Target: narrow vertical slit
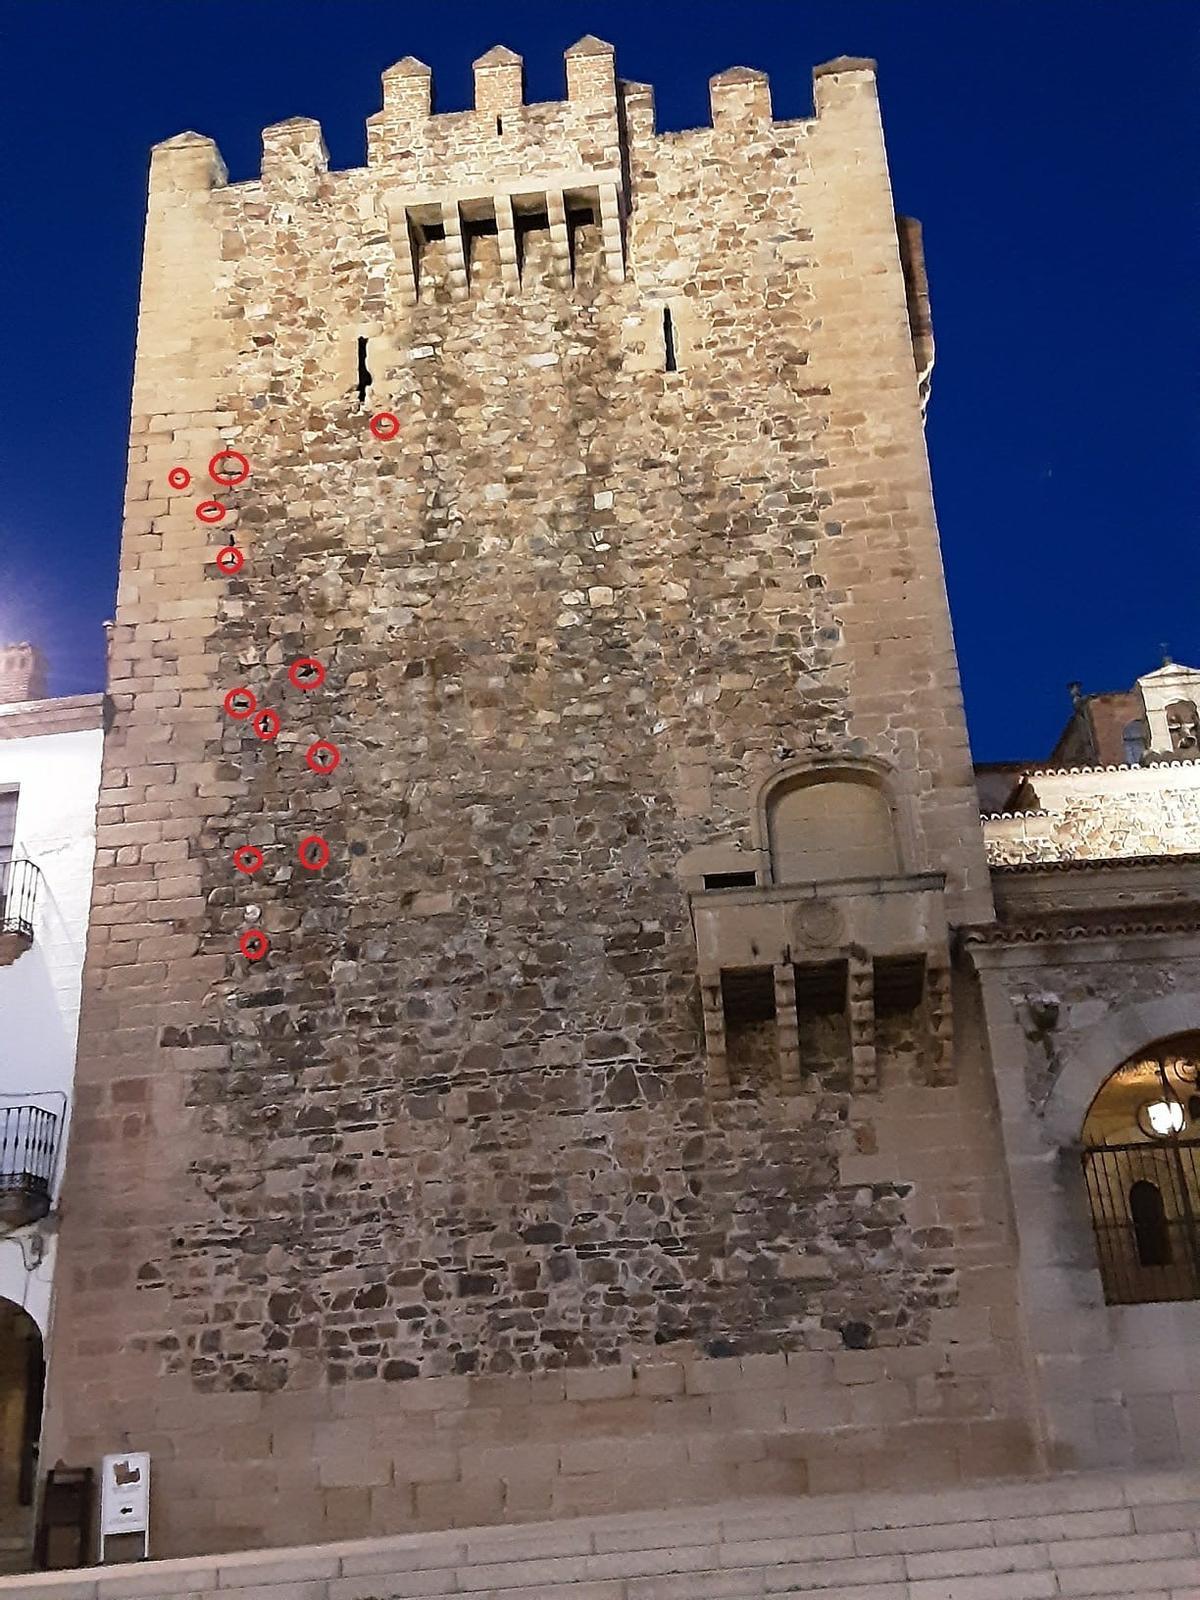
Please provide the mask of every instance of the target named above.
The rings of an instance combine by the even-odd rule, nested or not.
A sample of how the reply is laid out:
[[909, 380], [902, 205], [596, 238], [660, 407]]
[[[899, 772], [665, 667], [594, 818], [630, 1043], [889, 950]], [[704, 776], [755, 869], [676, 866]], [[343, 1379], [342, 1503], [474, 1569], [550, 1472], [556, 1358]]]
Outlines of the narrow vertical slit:
[[496, 118], [496, 131], [497, 135], [503, 135], [503, 123], [502, 118], [498, 115]]
[[368, 388], [373, 378], [366, 364], [367, 360], [368, 341], [366, 337], [359, 336], [357, 341], [358, 359], [357, 397], [360, 404], [365, 402]]
[[663, 315], [663, 330], [665, 361], [665, 370], [669, 372], [677, 371], [678, 369], [672, 314], [669, 308], [664, 308]]

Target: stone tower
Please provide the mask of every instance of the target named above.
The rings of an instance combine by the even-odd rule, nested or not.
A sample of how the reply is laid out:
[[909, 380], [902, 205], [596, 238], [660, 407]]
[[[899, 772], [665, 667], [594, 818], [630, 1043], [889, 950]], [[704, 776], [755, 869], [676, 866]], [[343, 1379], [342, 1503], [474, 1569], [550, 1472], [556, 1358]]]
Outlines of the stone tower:
[[[712, 127], [659, 135], [649, 87], [617, 81], [611, 47], [589, 37], [567, 52], [564, 102], [525, 104], [521, 58], [499, 47], [475, 64], [475, 109], [432, 115], [430, 70], [408, 57], [387, 71], [364, 170], [329, 172], [319, 126], [301, 118], [266, 130], [261, 179], [230, 185], [212, 141], [184, 133], [153, 152], [97, 874], [44, 1460], [149, 1449], [159, 1554], [750, 1493], [937, 1482], [1027, 1466], [1034, 1432], [1017, 1327], [1013, 1248], [988, 1070], [971, 986], [953, 965], [953, 926], [992, 915], [922, 432], [931, 346], [917, 229], [894, 218], [872, 63], [842, 58], [816, 71], [814, 116], [775, 122], [765, 75], [737, 68], [711, 81]], [[239, 686], [282, 719], [274, 740], [222, 709]], [[249, 477], [223, 490], [207, 474], [218, 450], [244, 455]], [[319, 687], [293, 687], [287, 667], [310, 656], [326, 670]], [[329, 841], [329, 865], [311, 871], [296, 850], [314, 832]], [[213, 559], [232, 532], [245, 566], [228, 576]], [[341, 752], [332, 772], [305, 766], [316, 739]], [[247, 929], [270, 940], [261, 961], [238, 952]], [[264, 853], [253, 875], [230, 859], [244, 845]], [[195, 514], [205, 498], [228, 508], [213, 526]]]

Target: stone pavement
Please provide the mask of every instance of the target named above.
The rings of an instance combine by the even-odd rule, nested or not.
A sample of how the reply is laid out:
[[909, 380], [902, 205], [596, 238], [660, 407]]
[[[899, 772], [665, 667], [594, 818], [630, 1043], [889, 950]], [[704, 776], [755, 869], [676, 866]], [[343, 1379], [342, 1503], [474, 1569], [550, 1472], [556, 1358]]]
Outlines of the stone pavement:
[[1110, 1474], [1001, 1482], [951, 1492], [748, 1500], [702, 1508], [419, 1535], [0, 1579], [0, 1595], [33, 1600], [248, 1600], [412, 1600], [416, 1597], [456, 1596], [463, 1600], [723, 1600], [818, 1593], [827, 1600], [1053, 1600], [1118, 1595], [1125, 1600], [1200, 1600], [1200, 1469], [1166, 1473]]

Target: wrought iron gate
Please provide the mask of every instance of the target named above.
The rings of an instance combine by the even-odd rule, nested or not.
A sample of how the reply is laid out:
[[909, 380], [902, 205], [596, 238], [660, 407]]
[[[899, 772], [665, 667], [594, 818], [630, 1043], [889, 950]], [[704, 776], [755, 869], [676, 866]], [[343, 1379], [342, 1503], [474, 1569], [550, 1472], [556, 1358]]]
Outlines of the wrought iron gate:
[[1200, 1140], [1168, 1139], [1157, 1141], [1085, 1148], [1082, 1154], [1085, 1177], [1106, 1301], [1112, 1305], [1200, 1298]]

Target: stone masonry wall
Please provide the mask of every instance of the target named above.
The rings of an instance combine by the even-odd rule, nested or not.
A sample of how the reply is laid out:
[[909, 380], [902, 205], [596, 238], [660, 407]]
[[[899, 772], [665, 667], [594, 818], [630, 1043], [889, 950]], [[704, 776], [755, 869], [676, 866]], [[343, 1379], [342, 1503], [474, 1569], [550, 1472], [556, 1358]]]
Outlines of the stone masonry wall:
[[[838, 1049], [789, 1097], [755, 1069], [764, 1041], [745, 1039], [736, 1094], [719, 1106], [706, 1096], [696, 957], [677, 861], [715, 836], [748, 840], [754, 785], [792, 752], [839, 753], [886, 761], [911, 807], [922, 864], [945, 873], [951, 918], [986, 921], [990, 905], [934, 524], [904, 286], [870, 64], [837, 62], [818, 75], [815, 118], [776, 124], [762, 75], [736, 71], [713, 82], [713, 128], [657, 136], [648, 89], [615, 85], [609, 49], [589, 40], [569, 55], [567, 107], [521, 107], [519, 69], [502, 51], [478, 64], [477, 111], [428, 119], [428, 74], [407, 60], [389, 72], [365, 170], [328, 174], [315, 124], [267, 130], [262, 181], [228, 186], [211, 142], [186, 134], [154, 152], [93, 922], [44, 1457], [90, 1460], [119, 1440], [153, 1451], [157, 1550], [171, 1553], [747, 1492], [947, 1479], [1028, 1466], [1033, 1448], [995, 1111], [970, 986], [960, 984], [954, 1081], [927, 1088], [902, 1022], [880, 1020], [881, 1091], [854, 1095]], [[224, 524], [207, 530], [165, 473], [186, 464], [197, 478], [221, 445], [253, 463]], [[526, 209], [519, 231], [466, 227], [481, 184], [575, 195], [573, 219]], [[284, 718], [272, 744], [221, 715], [222, 695], [243, 683]], [[318, 734], [341, 746], [342, 764], [326, 779], [305, 771], [302, 753]], [[430, 194], [462, 196], [465, 235], [429, 224]], [[237, 935], [257, 914], [273, 949], [253, 968], [237, 955]], [[294, 845], [315, 830], [333, 847], [324, 873], [299, 869]], [[210, 559], [231, 528], [248, 559], [238, 579], [221, 577]], [[308, 654], [329, 670], [316, 692], [289, 688], [286, 664]], [[256, 878], [233, 872], [229, 853], [246, 841], [266, 852]], [[381, 407], [401, 417], [399, 438], [381, 444], [366, 425]], [[664, 371], [663, 310], [677, 329], [679, 371]], [[361, 339], [371, 387], [356, 394]]]
[[1031, 774], [1025, 784], [1030, 813], [990, 817], [984, 823], [988, 860], [995, 866], [1190, 854], [1200, 846], [1200, 762], [1171, 761], [1140, 768], [1081, 769]]
[[1050, 1464], [1064, 1468], [1195, 1464], [1200, 1456], [1200, 1300], [1106, 1304], [1081, 1157], [1081, 1135], [1089, 1107], [1111, 1072], [1165, 1038], [1200, 1029], [1200, 938], [1194, 930], [1062, 937], [981, 948], [975, 953], [992, 1044], [1022, 1255], [1022, 1295]]

